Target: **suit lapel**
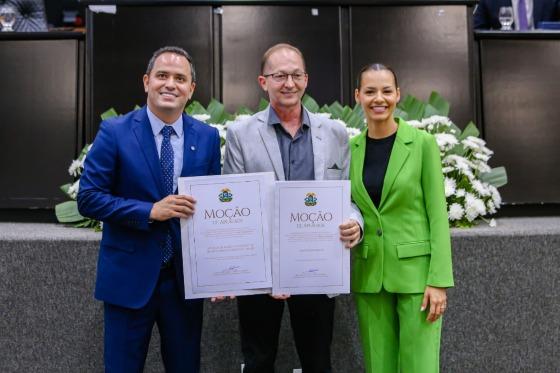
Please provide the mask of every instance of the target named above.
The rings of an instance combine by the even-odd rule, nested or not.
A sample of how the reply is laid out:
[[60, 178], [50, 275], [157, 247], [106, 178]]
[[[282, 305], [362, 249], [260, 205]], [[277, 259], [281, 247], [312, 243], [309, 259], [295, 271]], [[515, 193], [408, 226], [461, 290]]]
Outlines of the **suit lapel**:
[[194, 125], [190, 118], [185, 114], [183, 114], [183, 134], [184, 138], [183, 161], [182, 168], [180, 176], [187, 176], [191, 174], [191, 168], [194, 163], [194, 157], [197, 151], [199, 151], [198, 146], [198, 134], [194, 128]]
[[353, 173], [352, 183], [355, 183], [356, 193], [352, 196], [355, 202], [360, 206], [366, 206], [370, 209], [378, 216], [377, 208], [374, 205], [367, 191], [363, 182], [363, 169], [366, 149], [365, 149], [367, 129], [359, 135], [354, 143], [351, 155], [352, 175]]
[[[314, 172], [315, 180], [323, 180], [325, 177], [325, 153], [323, 137], [324, 137], [323, 132], [322, 123], [319, 118], [312, 114], [307, 112], [310, 123], [311, 134], [312, 138], [313, 151], [314, 163]], [[304, 108], [304, 110], [308, 110]]]
[[397, 118], [396, 119], [399, 125], [396, 138], [392, 149], [387, 169], [384, 180], [379, 209], [381, 209], [387, 197], [390, 192], [396, 178], [410, 154], [410, 150], [407, 145], [408, 143], [412, 142], [412, 134], [409, 127], [404, 122]]
[[160, 165], [155, 141], [151, 126], [146, 111], [146, 107], [138, 110], [137, 111], [134, 116], [134, 121], [133, 130], [145, 160], [148, 165], [158, 189], [160, 196], [164, 196], [164, 190], [162, 181], [163, 177]]
[[285, 176], [282, 161], [281, 154], [276, 134], [274, 127], [267, 124], [270, 107], [270, 105], [267, 110], [263, 111], [257, 119], [260, 123], [259, 130], [260, 135], [262, 139], [274, 169], [278, 180], [283, 181], [285, 180]]

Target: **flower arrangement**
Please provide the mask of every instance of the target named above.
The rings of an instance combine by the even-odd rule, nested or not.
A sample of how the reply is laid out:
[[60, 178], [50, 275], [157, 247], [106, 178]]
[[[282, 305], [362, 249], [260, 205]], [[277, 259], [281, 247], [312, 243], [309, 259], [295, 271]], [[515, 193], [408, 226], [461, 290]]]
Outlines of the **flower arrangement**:
[[434, 135], [439, 148], [442, 161], [442, 169], [444, 176], [444, 186], [450, 224], [453, 227], [472, 227], [478, 218], [488, 222], [490, 226], [495, 226], [497, 222], [493, 219], [488, 221], [484, 216], [496, 213], [502, 202], [498, 188], [507, 183], [507, 175], [504, 167], [492, 168], [487, 164], [493, 153], [486, 145], [485, 141], [479, 138], [479, 132], [472, 121], [461, 131], [447, 116], [449, 109], [449, 103], [442, 98], [437, 93], [433, 92], [427, 104], [409, 95], [399, 106], [397, 114], [407, 121], [411, 125]]
[[[501, 197], [497, 187], [502, 186], [506, 181], [504, 167], [491, 169], [487, 163], [493, 153], [486, 145], [485, 141], [471, 134], [477, 127], [468, 127], [461, 133], [447, 117], [435, 115], [428, 118], [407, 121], [413, 126], [424, 130], [434, 135], [440, 150], [442, 161], [442, 170], [444, 174], [444, 185], [448, 208], [448, 214], [451, 226], [462, 227], [472, 226], [477, 218], [485, 220], [484, 216], [488, 214], [494, 214], [501, 205]], [[488, 222], [492, 227], [496, 224], [494, 218]]]
[[[434, 135], [440, 150], [450, 226], [455, 227], [471, 227], [479, 218], [487, 221], [484, 216], [495, 213], [501, 204], [501, 198], [497, 188], [508, 183], [504, 167], [490, 168], [487, 163], [493, 153], [479, 137], [479, 131], [471, 121], [462, 131], [447, 117], [450, 104], [434, 91], [426, 104], [412, 96], [407, 96], [399, 105], [395, 114], [404, 119], [411, 125]], [[57, 205], [54, 212], [61, 223], [72, 223], [77, 227], [92, 227], [101, 230], [101, 223], [84, 217], [79, 214], [76, 201], [80, 177], [86, 157], [91, 145], [86, 145], [77, 159], [73, 160], [68, 171], [75, 181], [61, 186], [61, 190], [72, 200]], [[227, 113], [223, 104], [213, 99], [206, 108], [197, 101], [192, 102], [185, 110], [186, 113], [218, 130], [221, 140], [222, 162], [224, 154], [227, 128], [231, 123], [245, 118], [254, 113], [246, 107], [241, 107], [233, 114]], [[349, 137], [357, 136], [366, 127], [363, 113], [360, 105], [344, 106], [337, 102], [320, 107], [314, 99], [307, 95], [302, 98], [303, 105], [311, 112], [336, 120], [345, 127]], [[119, 115], [113, 108], [100, 116], [104, 119]], [[269, 102], [262, 99], [257, 110], [265, 109]], [[492, 218], [488, 223], [493, 227], [496, 223]]]
[[68, 169], [69, 175], [73, 177], [73, 182], [62, 185], [60, 188], [71, 200], [55, 205], [55, 212], [58, 222], [71, 224], [75, 227], [80, 227], [93, 228], [97, 231], [102, 230], [102, 223], [96, 220], [84, 217], [79, 213], [76, 200], [79, 188], [80, 177], [83, 171], [84, 163], [91, 146], [90, 144], [86, 144], [86, 145], [79, 154], [78, 158], [72, 161]]

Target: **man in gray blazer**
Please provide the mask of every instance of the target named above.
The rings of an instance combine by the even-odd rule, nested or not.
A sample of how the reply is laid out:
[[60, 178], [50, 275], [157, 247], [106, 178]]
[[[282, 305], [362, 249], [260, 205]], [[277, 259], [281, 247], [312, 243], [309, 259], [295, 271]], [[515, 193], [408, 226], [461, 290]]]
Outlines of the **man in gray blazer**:
[[[288, 44], [277, 44], [264, 53], [261, 66], [261, 74], [258, 78], [259, 84], [269, 97], [270, 105], [264, 110], [243, 121], [228, 126], [223, 174], [262, 172], [274, 172], [277, 180], [339, 180], [348, 178], [349, 164], [348, 136], [345, 129], [340, 123], [307, 111], [300, 102], [308, 82], [303, 54], [296, 48]], [[331, 372], [330, 349], [332, 334], [335, 300], [325, 295], [290, 295], [281, 296], [257, 295], [237, 297], [240, 325], [241, 341], [245, 364], [244, 373], [273, 373], [284, 303], [287, 299], [295, 343], [304, 373], [322, 373]], [[358, 209], [353, 207], [352, 216], [340, 226], [340, 237], [348, 249], [352, 247], [360, 240], [363, 221]]]

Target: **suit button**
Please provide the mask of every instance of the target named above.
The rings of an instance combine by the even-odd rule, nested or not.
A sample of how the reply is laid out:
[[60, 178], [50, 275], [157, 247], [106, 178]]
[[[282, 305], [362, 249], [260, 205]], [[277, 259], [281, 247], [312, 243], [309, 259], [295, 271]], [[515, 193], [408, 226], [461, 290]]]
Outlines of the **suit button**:
[[376, 234], [381, 237], [382, 235], [382, 230], [381, 229], [377, 229]]

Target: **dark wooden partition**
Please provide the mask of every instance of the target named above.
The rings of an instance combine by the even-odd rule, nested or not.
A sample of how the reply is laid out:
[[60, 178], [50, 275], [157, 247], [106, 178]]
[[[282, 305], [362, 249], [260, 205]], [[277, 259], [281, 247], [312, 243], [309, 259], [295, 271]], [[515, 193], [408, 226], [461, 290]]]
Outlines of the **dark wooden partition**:
[[342, 79], [343, 75], [341, 58], [346, 57], [341, 55], [341, 34], [339, 24], [341, 13], [340, 7], [323, 7], [301, 6], [296, 7], [264, 6], [224, 6], [222, 17], [222, 57], [223, 101], [229, 109], [233, 110], [241, 105], [256, 108], [260, 98], [265, 96], [257, 82], [257, 77], [260, 73], [260, 66], [263, 53], [271, 46], [280, 42], [287, 42], [300, 48], [306, 59], [306, 68], [309, 74], [309, 82], [307, 92], [319, 102], [324, 103], [343, 100]]
[[560, 162], [560, 33], [528, 33], [510, 32], [477, 32], [476, 36], [479, 41], [481, 65], [482, 111], [485, 134], [489, 147], [495, 151], [492, 164], [506, 166], [508, 172], [509, 182], [501, 191], [504, 200], [509, 203], [560, 203], [560, 173], [558, 169]]
[[[476, 111], [472, 66], [472, 44], [470, 14], [472, 1], [193, 1], [122, 1], [85, 1], [97, 4], [117, 4], [117, 15], [88, 13], [90, 78], [92, 95], [89, 101], [89, 139], [95, 134], [101, 113], [113, 105], [119, 112], [129, 111], [133, 105], [145, 102], [140, 79], [151, 51], [164, 44], [177, 44], [183, 46], [193, 54], [199, 70], [199, 83], [194, 98], [206, 104], [212, 96], [224, 102], [229, 111], [243, 105], [256, 108], [260, 98], [265, 97], [256, 80], [259, 73], [261, 56], [268, 47], [281, 41], [297, 45], [305, 55], [309, 77], [308, 92], [321, 104], [337, 101], [353, 105], [354, 74], [365, 63], [375, 60], [393, 65], [398, 71], [404, 92], [426, 99], [432, 90], [437, 90], [452, 103], [451, 117], [461, 126], [474, 119]], [[118, 80], [120, 84], [117, 90], [114, 83]]]
[[152, 6], [124, 7], [119, 6], [116, 15], [89, 12], [87, 17], [88, 35], [88, 92], [92, 94], [88, 98], [88, 140], [92, 139], [97, 131], [100, 120], [100, 114], [113, 106], [119, 113], [129, 112], [135, 105], [144, 105], [146, 101], [142, 80], [149, 60], [155, 50], [166, 45], [175, 45], [185, 48], [193, 57], [197, 74], [198, 83], [193, 99], [206, 102], [214, 95], [212, 91], [214, 50], [213, 49], [212, 8], [208, 6], [170, 6], [160, 7]]
[[31, 33], [0, 33], [0, 173], [0, 209], [11, 208], [39, 208], [52, 207], [66, 198], [58, 187], [70, 180], [67, 170], [81, 143], [83, 88], [82, 82], [83, 52], [83, 34]]
[[81, 1], [82, 5], [96, 4], [116, 5], [116, 14], [87, 12], [87, 44], [71, 34], [13, 34], [0, 36], [0, 99], [0, 141], [2, 146], [0, 168], [4, 176], [0, 185], [0, 208], [52, 207], [65, 198], [57, 186], [71, 180], [66, 171], [69, 163], [85, 142], [92, 141], [97, 131], [101, 113], [112, 107], [122, 114], [146, 102], [141, 78], [153, 51], [164, 45], [181, 45], [193, 55], [197, 70], [198, 84], [193, 98], [206, 105], [213, 96], [224, 102], [229, 110], [244, 105], [255, 108], [262, 93], [256, 81], [262, 54], [272, 44], [284, 41], [300, 46], [305, 56], [310, 77], [308, 91], [321, 105], [336, 101], [353, 105], [353, 82], [357, 69], [366, 62], [377, 60], [393, 65], [398, 71], [403, 93], [410, 93], [425, 99], [434, 88], [453, 103], [451, 117], [461, 126], [475, 117], [472, 46], [470, 19], [472, 0], [407, 0], [356, 0], [196, 1], [98, 0]]
[[402, 95], [411, 94], [422, 99], [427, 99], [433, 90], [437, 91], [452, 103], [450, 117], [462, 128], [471, 120], [475, 120], [475, 97], [472, 73], [472, 44], [469, 37], [471, 30], [468, 13], [471, 9], [464, 6], [452, 6], [434, 5], [432, 6], [404, 6], [350, 7], [352, 71], [351, 75], [355, 77], [360, 68], [368, 63], [379, 62], [392, 66], [398, 75]]

